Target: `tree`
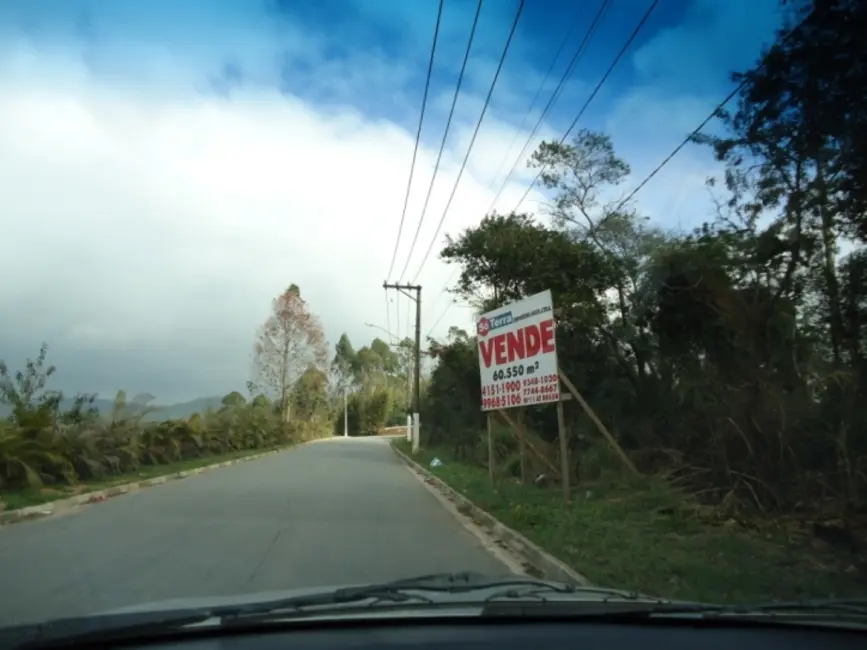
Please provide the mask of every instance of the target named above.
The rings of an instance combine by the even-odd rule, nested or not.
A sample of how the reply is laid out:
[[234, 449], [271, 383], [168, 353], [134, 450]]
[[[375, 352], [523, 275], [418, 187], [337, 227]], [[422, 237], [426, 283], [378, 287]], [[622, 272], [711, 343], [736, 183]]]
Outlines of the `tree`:
[[787, 116], [797, 118], [800, 128], [799, 139], [815, 151], [831, 147], [836, 164], [832, 165], [838, 190], [832, 198], [834, 209], [862, 241], [867, 237], [867, 64], [867, 45], [863, 37], [867, 6], [858, 0], [784, 0], [782, 4], [794, 7], [794, 21], [801, 24], [790, 33], [782, 29], [762, 65], [750, 72], [735, 75], [736, 81], [746, 81], [744, 97], [767, 117], [777, 121]]
[[342, 397], [343, 394], [350, 389], [354, 381], [354, 372], [357, 362], [357, 354], [352, 345], [346, 333], [343, 333], [335, 346], [335, 353], [331, 363], [331, 371], [334, 377], [334, 381], [337, 394]]
[[0, 403], [7, 403], [13, 409], [8, 419], [24, 429], [37, 429], [50, 423], [58, 411], [63, 395], [58, 391], [47, 390], [46, 386], [49, 379], [57, 369], [52, 365], [46, 365], [48, 346], [43, 342], [36, 360], [27, 359], [24, 369], [11, 374], [5, 362], [0, 359]]
[[480, 408], [481, 396], [476, 339], [463, 330], [453, 327], [444, 343], [432, 341], [428, 353], [438, 362], [432, 373], [422, 404], [422, 419], [429, 432], [427, 439], [429, 443], [450, 445], [459, 458], [467, 457], [485, 426], [485, 417]]
[[242, 394], [236, 391], [234, 391], [226, 395], [222, 398], [221, 402], [222, 406], [229, 408], [234, 407], [243, 406], [247, 404], [246, 400]]
[[[353, 435], [367, 436], [376, 435], [379, 429], [385, 425], [391, 408], [391, 395], [389, 391], [381, 388], [373, 388], [365, 394], [355, 393], [349, 396], [347, 407], [347, 412], [349, 428]], [[335, 419], [334, 432], [339, 435], [343, 433], [343, 420], [342, 416]]]
[[355, 350], [346, 334], [343, 334], [335, 347], [335, 354], [330, 364], [329, 385], [331, 389], [329, 401], [335, 417], [334, 430], [338, 435], [343, 429], [343, 388], [349, 392], [348, 408], [350, 431], [373, 435], [378, 428], [387, 424], [400, 424], [404, 422], [410, 393], [409, 384], [412, 366], [414, 343], [408, 338], [395, 347], [378, 338], [374, 338], [368, 345]]
[[310, 312], [306, 303], [301, 297], [299, 288], [293, 284], [272, 302], [272, 313], [259, 330], [254, 347], [254, 370], [258, 384], [266, 389], [279, 402], [283, 421], [288, 422], [290, 414], [290, 393], [295, 384], [310, 367], [324, 368], [327, 353], [323, 330], [318, 318]]
[[363, 389], [368, 389], [377, 386], [381, 387], [388, 385], [390, 376], [398, 370], [399, 360], [397, 355], [388, 344], [378, 338], [374, 338], [370, 345], [360, 348], [356, 354], [353, 370], [356, 383]]
[[556, 293], [568, 293], [554, 301], [558, 305], [580, 304], [587, 306], [597, 301], [599, 293], [611, 285], [605, 261], [587, 245], [573, 242], [565, 235], [538, 224], [529, 216], [524, 214], [494, 215], [484, 217], [479, 226], [468, 228], [457, 237], [447, 236], [447, 241], [439, 256], [448, 263], [459, 263], [463, 267], [454, 291], [481, 312], [549, 288]]
[[646, 388], [647, 375], [652, 372], [649, 333], [642, 326], [641, 311], [647, 307], [641, 300], [656, 288], [647, 288], [648, 272], [653, 264], [655, 255], [664, 244], [667, 237], [658, 229], [649, 227], [646, 221], [622, 204], [615, 192], [630, 173], [630, 166], [616, 154], [610, 136], [582, 128], [569, 143], [543, 142], [533, 155], [529, 166], [542, 168], [541, 181], [544, 186], [555, 191], [553, 205], [549, 207], [555, 228], [565, 233], [572, 240], [591, 246], [605, 261], [608, 267], [612, 298], [604, 299], [607, 319], [600, 331], [607, 341], [612, 354], [618, 357], [622, 369], [628, 370], [633, 385], [638, 392]]
[[328, 408], [327, 381], [328, 382], [327, 374], [319, 367], [311, 366], [304, 373], [295, 384], [292, 391], [292, 402], [298, 416], [308, 421], [327, 414]]
[[[394, 402], [395, 412], [392, 417], [399, 423], [403, 423], [403, 416], [411, 411], [412, 383], [414, 375], [415, 355], [415, 341], [407, 336], [398, 344], [396, 352], [398, 368], [396, 372], [396, 379], [399, 383], [396, 387], [396, 394]], [[399, 399], [399, 393], [403, 393], [403, 399]]]

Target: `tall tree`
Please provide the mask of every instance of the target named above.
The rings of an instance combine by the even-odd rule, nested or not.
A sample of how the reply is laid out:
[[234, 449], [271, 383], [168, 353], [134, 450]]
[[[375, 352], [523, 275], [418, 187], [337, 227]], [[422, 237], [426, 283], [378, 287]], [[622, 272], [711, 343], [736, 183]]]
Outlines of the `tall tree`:
[[400, 383], [399, 389], [404, 395], [404, 399], [395, 401], [395, 408], [398, 409], [409, 411], [411, 407], [412, 391], [412, 379], [414, 375], [415, 351], [415, 341], [407, 336], [398, 344], [396, 352], [398, 359], [397, 379]]
[[375, 386], [381, 387], [387, 385], [389, 376], [398, 370], [399, 358], [390, 346], [379, 338], [375, 338], [369, 346], [365, 346], [359, 349], [355, 358], [354, 373], [357, 383], [364, 387], [371, 389]]
[[[606, 261], [611, 272], [612, 288], [611, 299], [606, 300], [610, 321], [604, 332], [614, 354], [622, 357], [622, 349], [629, 349], [632, 381], [638, 390], [651, 372], [649, 348], [651, 344], [647, 330], [641, 327], [639, 286], [644, 285], [655, 254], [666, 239], [659, 229], [649, 227], [644, 219], [622, 205], [616, 191], [630, 173], [630, 166], [616, 154], [610, 136], [582, 128], [569, 143], [542, 142], [531, 159], [530, 166], [542, 168], [541, 184], [555, 192], [553, 204], [549, 208], [555, 228], [566, 233], [572, 240], [582, 242], [594, 248]], [[627, 362], [624, 358], [621, 365], [626, 369]]]
[[254, 370], [258, 384], [266, 389], [279, 401], [283, 421], [289, 421], [290, 392], [298, 380], [310, 367], [323, 368], [326, 362], [327, 352], [323, 330], [318, 317], [311, 313], [297, 285], [293, 284], [272, 302], [272, 313], [259, 330], [254, 347]]
[[783, 0], [782, 4], [794, 7], [794, 21], [800, 25], [792, 31], [781, 31], [763, 64], [751, 72], [735, 76], [736, 80], [746, 82], [745, 96], [767, 118], [778, 122], [792, 116], [799, 121], [798, 139], [816, 155], [823, 149], [830, 149], [837, 164], [830, 167], [837, 184], [833, 197], [834, 209], [853, 229], [862, 240], [867, 238], [867, 41], [863, 38], [867, 27], [867, 4], [860, 0]]
[[463, 267], [454, 292], [482, 312], [549, 288], [556, 294], [560, 289], [570, 294], [556, 300], [557, 305], [571, 305], [596, 301], [598, 292], [608, 288], [611, 282], [604, 262], [589, 245], [573, 242], [565, 234], [539, 225], [529, 216], [524, 214], [494, 215], [484, 217], [478, 226], [468, 228], [456, 237], [447, 236], [447, 242], [439, 256], [448, 263], [458, 263]]
[[331, 371], [336, 391], [340, 396], [351, 387], [354, 381], [354, 370], [357, 363], [357, 354], [347, 334], [343, 333], [335, 346], [335, 353], [331, 363]]

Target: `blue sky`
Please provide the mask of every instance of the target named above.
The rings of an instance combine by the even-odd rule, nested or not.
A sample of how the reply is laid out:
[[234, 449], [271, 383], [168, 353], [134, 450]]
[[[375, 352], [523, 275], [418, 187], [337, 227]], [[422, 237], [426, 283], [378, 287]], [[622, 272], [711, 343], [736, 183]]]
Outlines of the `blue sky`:
[[[378, 333], [363, 323], [387, 324], [382, 282], [388, 269], [402, 207], [437, 6], [436, 0], [342, 0], [105, 1], [0, 1], [0, 178], [4, 237], [0, 245], [2, 272], [18, 281], [0, 288], [0, 296], [12, 317], [0, 322], [0, 350], [12, 364], [36, 352], [42, 339], [50, 342], [60, 384], [68, 390], [152, 392], [163, 402], [228, 391], [244, 384], [253, 331], [265, 317], [270, 298], [291, 282], [298, 282], [333, 343], [344, 330], [359, 345]], [[630, 186], [647, 174], [730, 91], [729, 72], [750, 66], [779, 23], [777, 0], [663, 0], [578, 125], [610, 133], [618, 152], [634, 167]], [[467, 167], [438, 238], [479, 222], [597, 10], [599, 1], [527, 0], [515, 38]], [[517, 0], [486, 0], [449, 139], [409, 272], [413, 274], [445, 208], [517, 7]], [[401, 270], [424, 202], [476, 4], [474, 0], [446, 0], [420, 154], [397, 266]], [[573, 75], [538, 136], [559, 139], [650, 3], [643, 0], [613, 0]], [[638, 208], [662, 226], [691, 227], [707, 217], [709, 204], [702, 180], [717, 170], [706, 150], [687, 148], [638, 195]], [[449, 300], [441, 292], [452, 272], [432, 255], [417, 278], [425, 290], [424, 331], [438, 319]], [[512, 209], [533, 176], [520, 165], [497, 206]], [[529, 119], [524, 118], [554, 55], [573, 23], [574, 31]], [[390, 304], [390, 329], [408, 334], [406, 304]], [[454, 307], [432, 334], [469, 322], [469, 311]], [[534, 191], [522, 207], [535, 210], [543, 197]]]

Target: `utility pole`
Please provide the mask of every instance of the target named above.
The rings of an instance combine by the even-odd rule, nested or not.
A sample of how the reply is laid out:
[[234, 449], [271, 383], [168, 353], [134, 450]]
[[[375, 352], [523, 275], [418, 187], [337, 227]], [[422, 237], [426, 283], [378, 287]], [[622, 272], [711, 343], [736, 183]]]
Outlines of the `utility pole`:
[[344, 387], [344, 437], [348, 437], [348, 390]]
[[419, 417], [420, 405], [420, 369], [421, 347], [421, 295], [422, 287], [418, 285], [404, 284], [383, 282], [383, 286], [386, 291], [390, 289], [399, 291], [416, 303], [415, 343], [414, 358], [414, 374], [412, 402], [412, 448], [414, 454], [418, 451], [420, 438], [420, 421]]

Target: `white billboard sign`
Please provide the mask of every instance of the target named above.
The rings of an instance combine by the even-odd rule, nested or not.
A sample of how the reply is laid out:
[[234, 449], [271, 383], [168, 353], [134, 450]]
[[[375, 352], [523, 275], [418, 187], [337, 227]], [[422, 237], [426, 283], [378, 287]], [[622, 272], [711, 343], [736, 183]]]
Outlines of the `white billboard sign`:
[[477, 340], [481, 377], [482, 411], [558, 402], [559, 398], [558, 364], [555, 339], [555, 327], [551, 292], [547, 290], [484, 314], [477, 321]]

